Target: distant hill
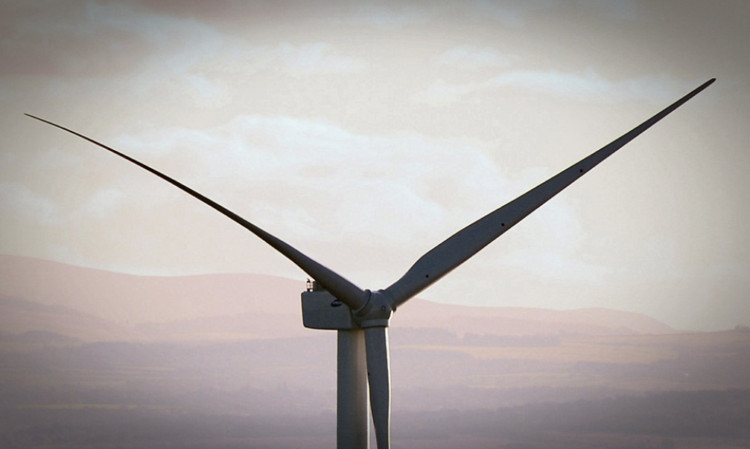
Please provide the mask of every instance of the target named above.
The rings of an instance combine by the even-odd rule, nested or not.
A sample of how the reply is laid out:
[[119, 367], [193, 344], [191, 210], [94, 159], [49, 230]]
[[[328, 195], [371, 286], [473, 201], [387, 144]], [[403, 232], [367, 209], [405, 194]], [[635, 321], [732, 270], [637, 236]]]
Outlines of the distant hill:
[[[305, 335], [308, 331], [301, 326], [300, 295], [305, 283], [276, 277], [247, 274], [227, 274], [173, 277], [137, 276], [74, 266], [31, 258], [0, 256], [0, 295], [42, 305], [63, 308], [69, 313], [56, 316], [48, 309], [38, 308], [36, 320], [31, 320], [28, 309], [18, 304], [16, 314], [26, 316], [27, 328], [18, 323], [8, 327], [19, 330], [44, 330], [37, 327], [48, 319], [52, 328], [67, 317], [76, 321], [70, 311], [96, 318], [111, 328], [112, 339], [119, 335], [119, 339], [180, 339], [267, 338]], [[5, 321], [12, 321], [13, 314], [7, 309], [0, 320], [5, 329]], [[100, 339], [101, 335], [93, 324], [88, 340]], [[78, 332], [77, 337], [85, 338]]]
[[59, 305], [48, 305], [17, 298], [7, 296], [0, 294], [0, 329], [3, 334], [10, 334], [22, 336], [25, 341], [31, 341], [35, 339], [39, 341], [59, 340], [67, 338], [90, 340], [112, 340], [137, 338], [138, 334], [125, 327], [117, 325], [107, 320], [90, 315]]
[[[0, 255], [0, 325], [4, 332], [48, 331], [86, 340], [214, 340], [295, 337], [319, 333], [303, 328], [300, 309], [300, 295], [305, 282], [270, 276], [247, 274], [220, 274], [174, 277], [135, 276], [67, 265], [38, 259]], [[659, 334], [675, 332], [670, 326], [641, 314], [603, 309], [587, 309], [560, 311], [527, 308], [477, 307], [443, 304], [416, 299], [398, 310], [392, 319], [402, 329], [414, 328], [439, 330], [460, 337], [468, 334], [492, 336]]]
[[[308, 447], [330, 447], [333, 443], [336, 401], [336, 334], [302, 328], [299, 295], [304, 282], [258, 275], [215, 275], [176, 277], [146, 277], [126, 275], [25, 258], [0, 257], [0, 406], [2, 447], [37, 447], [41, 444], [69, 447], [302, 447], [312, 434], [329, 438]], [[714, 447], [717, 440], [740, 448], [746, 440], [726, 440], [726, 436], [747, 436], [750, 365], [750, 333], [743, 330], [707, 333], [674, 332], [670, 327], [642, 315], [603, 309], [556, 311], [539, 309], [463, 307], [415, 299], [396, 312], [390, 332], [394, 435], [406, 447], [434, 447], [442, 439], [467, 447]], [[700, 435], [697, 444], [670, 444], [667, 437]], [[273, 438], [286, 437], [298, 424], [300, 439], [285, 445]], [[532, 440], [534, 445], [508, 445], [507, 435]], [[466, 436], [486, 438], [487, 444], [471, 445]], [[408, 438], [427, 434], [421, 445], [411, 445]], [[556, 444], [563, 436], [569, 444]]]
[[567, 310], [556, 310], [514, 307], [473, 307], [442, 304], [416, 299], [409, 302], [408, 306], [398, 310], [395, 319], [414, 327], [437, 327], [448, 330], [459, 335], [469, 334], [490, 335], [554, 335], [565, 334], [572, 335], [659, 334], [675, 332], [670, 326], [642, 314], [599, 308]]

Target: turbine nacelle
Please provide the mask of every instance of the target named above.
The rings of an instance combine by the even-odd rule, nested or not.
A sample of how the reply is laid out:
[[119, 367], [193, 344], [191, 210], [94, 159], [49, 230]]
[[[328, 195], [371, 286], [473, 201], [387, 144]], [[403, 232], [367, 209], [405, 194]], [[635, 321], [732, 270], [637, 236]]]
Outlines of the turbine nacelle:
[[365, 290], [365, 302], [358, 310], [353, 310], [345, 303], [320, 286], [317, 282], [308, 283], [308, 289], [301, 294], [303, 325], [308, 328], [326, 330], [348, 330], [363, 329], [371, 327], [388, 327], [390, 318], [394, 311], [392, 299], [386, 290], [375, 291]]

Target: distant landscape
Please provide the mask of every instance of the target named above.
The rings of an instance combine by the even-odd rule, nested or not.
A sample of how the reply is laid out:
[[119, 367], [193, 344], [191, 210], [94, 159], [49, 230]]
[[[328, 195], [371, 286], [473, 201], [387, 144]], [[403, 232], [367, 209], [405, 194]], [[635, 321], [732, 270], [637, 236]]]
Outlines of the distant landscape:
[[[0, 256], [0, 448], [329, 448], [335, 446], [335, 333], [303, 329], [299, 303], [305, 281], [241, 274], [165, 278], [131, 276], [18, 257]], [[416, 299], [392, 318], [393, 436], [393, 448], [750, 448], [750, 329], [740, 326], [720, 332], [679, 331], [641, 314], [601, 309], [562, 311], [515, 308], [485, 308], [438, 304]]]

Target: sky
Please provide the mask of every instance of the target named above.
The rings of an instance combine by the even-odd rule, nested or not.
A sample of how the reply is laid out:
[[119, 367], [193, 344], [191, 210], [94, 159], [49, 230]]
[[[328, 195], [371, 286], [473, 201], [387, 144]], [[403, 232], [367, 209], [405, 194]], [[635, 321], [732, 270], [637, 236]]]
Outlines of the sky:
[[643, 313], [681, 329], [714, 330], [750, 324], [750, 242], [747, 231], [750, 158], [750, 60], [745, 47], [750, 40], [750, 3], [743, 1], [538, 1], [385, 2], [3, 1], [0, 12], [0, 254], [42, 258], [82, 266], [143, 275], [179, 275], [228, 272], [270, 274], [304, 281], [307, 275], [246, 230], [150, 174], [82, 140], [22, 115], [30, 112], [109, 144], [176, 178], [279, 237], [364, 288], [385, 288], [402, 275], [418, 257], [458, 230], [616, 138], [711, 77], [716, 83], [589, 173], [469, 261], [419, 295], [425, 299], [456, 304], [567, 309], [602, 307]]

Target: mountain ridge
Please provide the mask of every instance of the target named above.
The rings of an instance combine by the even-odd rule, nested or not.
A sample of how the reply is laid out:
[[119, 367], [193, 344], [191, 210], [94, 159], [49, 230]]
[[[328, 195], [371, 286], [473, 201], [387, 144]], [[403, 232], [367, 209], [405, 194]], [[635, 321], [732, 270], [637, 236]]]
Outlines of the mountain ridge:
[[[49, 308], [40, 308], [35, 318], [18, 303], [3, 301], [2, 328], [18, 331], [68, 329], [68, 335], [85, 339], [125, 339], [196, 340], [278, 338], [311, 335], [314, 331], [302, 327], [300, 299], [305, 283], [279, 277], [255, 274], [213, 274], [167, 277], [124, 274], [25, 257], [0, 255], [0, 297], [24, 300], [26, 310], [32, 302]], [[459, 336], [467, 334], [504, 336], [578, 334], [594, 335], [675, 333], [675, 329], [643, 314], [599, 308], [556, 310], [515, 307], [486, 307], [445, 304], [415, 298], [395, 313], [392, 319], [401, 328], [442, 329]], [[55, 306], [78, 314], [61, 314], [53, 312]], [[65, 323], [66, 317], [78, 324]]]

